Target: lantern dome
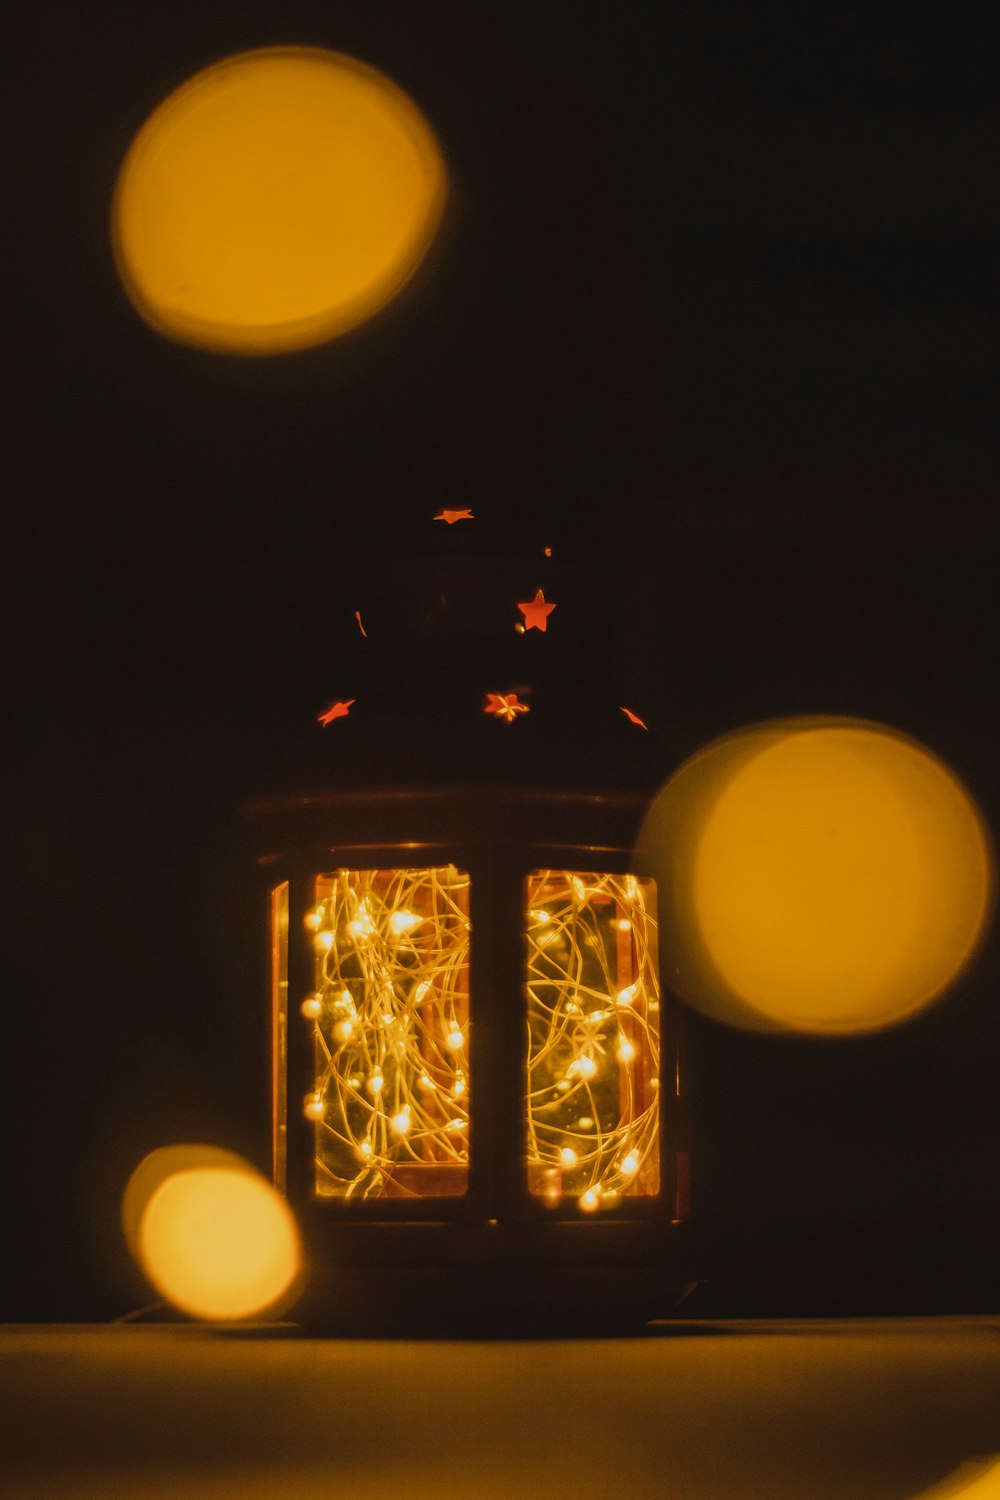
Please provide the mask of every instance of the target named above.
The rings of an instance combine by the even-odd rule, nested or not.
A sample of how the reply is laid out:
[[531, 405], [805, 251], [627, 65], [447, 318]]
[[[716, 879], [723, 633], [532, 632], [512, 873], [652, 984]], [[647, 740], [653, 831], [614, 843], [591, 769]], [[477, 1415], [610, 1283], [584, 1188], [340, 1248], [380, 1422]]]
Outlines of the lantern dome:
[[653, 795], [673, 768], [668, 742], [615, 689], [615, 649], [628, 649], [610, 616], [612, 606], [607, 579], [591, 559], [568, 547], [546, 548], [522, 532], [489, 529], [472, 516], [462, 522], [417, 525], [352, 554], [329, 612], [330, 634], [323, 652], [327, 696], [272, 769], [290, 795], [340, 786], [410, 786], [481, 782], [528, 787]]

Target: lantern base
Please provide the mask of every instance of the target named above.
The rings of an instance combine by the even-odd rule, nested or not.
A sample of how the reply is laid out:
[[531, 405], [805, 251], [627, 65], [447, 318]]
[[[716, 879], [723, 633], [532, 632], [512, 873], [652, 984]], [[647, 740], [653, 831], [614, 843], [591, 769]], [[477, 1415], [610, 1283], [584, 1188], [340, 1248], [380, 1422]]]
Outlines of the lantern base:
[[306, 1200], [295, 1207], [303, 1237], [305, 1285], [295, 1305], [295, 1317], [305, 1331], [361, 1336], [404, 1337], [561, 1337], [634, 1333], [653, 1320], [669, 1317], [700, 1278], [690, 1222], [661, 1217], [666, 1205], [652, 1200], [632, 1212], [559, 1219], [526, 1201], [505, 1220], [478, 1220], [467, 1203], [449, 1220], [352, 1221], [335, 1205]]
[[458, 1272], [446, 1282], [439, 1271], [408, 1268], [327, 1268], [310, 1276], [310, 1287], [294, 1311], [303, 1332], [319, 1335], [388, 1338], [553, 1338], [630, 1336], [654, 1320], [670, 1317], [698, 1282], [658, 1267], [618, 1267], [546, 1269], [545, 1273]]

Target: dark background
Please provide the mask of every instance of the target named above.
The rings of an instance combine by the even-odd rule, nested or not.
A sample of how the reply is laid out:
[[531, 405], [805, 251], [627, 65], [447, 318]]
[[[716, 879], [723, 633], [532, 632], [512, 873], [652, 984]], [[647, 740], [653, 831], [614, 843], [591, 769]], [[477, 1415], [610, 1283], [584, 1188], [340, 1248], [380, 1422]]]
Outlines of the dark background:
[[[994, 56], [976, 10], [705, 3], [260, 3], [91, 6], [61, 0], [24, 9], [10, 47], [7, 219], [12, 250], [4, 322], [9, 376], [4, 558], [3, 880], [0, 931], [4, 1012], [1, 1317], [7, 1320], [112, 1319], [149, 1299], [117, 1229], [127, 1174], [148, 1149], [179, 1140], [211, 1140], [267, 1164], [267, 1032], [251, 848], [236, 808], [282, 743], [337, 695], [353, 649], [350, 559], [449, 505], [470, 505], [486, 525], [589, 557], [603, 579], [601, 667], [681, 758], [720, 732], [773, 715], [824, 712], [866, 716], [908, 731], [946, 759], [998, 827], [994, 512], [1000, 466], [997, 420], [998, 97]], [[750, 1037], [692, 1019], [696, 1209], [714, 1273], [691, 1307], [720, 1315], [995, 1312], [998, 1256], [997, 939], [992, 935], [966, 978], [920, 1019], [885, 1035], [836, 1043]], [[117, 282], [106, 235], [113, 178], [132, 136], [157, 101], [197, 69], [245, 47], [284, 43], [331, 46], [383, 69], [415, 97], [441, 138], [453, 185], [446, 225], [422, 273], [384, 314], [329, 348], [258, 361], [203, 354], [157, 337], [134, 315]]]

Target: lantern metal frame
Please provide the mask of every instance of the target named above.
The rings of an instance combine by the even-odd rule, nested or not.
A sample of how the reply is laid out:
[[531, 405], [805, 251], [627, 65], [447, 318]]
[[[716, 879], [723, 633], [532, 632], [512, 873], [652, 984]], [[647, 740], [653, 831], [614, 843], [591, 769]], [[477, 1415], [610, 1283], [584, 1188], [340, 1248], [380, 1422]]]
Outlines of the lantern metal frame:
[[[688, 1103], [684, 1090], [682, 1015], [660, 971], [659, 1191], [648, 1196], [623, 1195], [613, 1208], [585, 1216], [571, 1197], [555, 1208], [528, 1189], [525, 1096], [527, 1073], [525, 894], [527, 876], [541, 867], [638, 876], [633, 849], [648, 798], [641, 794], [470, 782], [448, 785], [341, 787], [306, 795], [265, 798], [245, 806], [261, 841], [262, 904], [285, 881], [288, 887], [287, 1120], [285, 1191], [302, 1233], [309, 1276], [299, 1315], [309, 1325], [464, 1332], [478, 1327], [592, 1329], [604, 1322], [620, 1327], [667, 1315], [693, 1282], [687, 1251]], [[315, 1193], [315, 1130], [298, 1105], [315, 1084], [313, 1029], [298, 1007], [315, 988], [315, 954], [305, 917], [315, 902], [316, 878], [334, 869], [411, 868], [451, 863], [470, 876], [469, 1158], [467, 1190], [462, 1196], [344, 1200]], [[662, 925], [663, 891], [657, 890], [658, 925]]]

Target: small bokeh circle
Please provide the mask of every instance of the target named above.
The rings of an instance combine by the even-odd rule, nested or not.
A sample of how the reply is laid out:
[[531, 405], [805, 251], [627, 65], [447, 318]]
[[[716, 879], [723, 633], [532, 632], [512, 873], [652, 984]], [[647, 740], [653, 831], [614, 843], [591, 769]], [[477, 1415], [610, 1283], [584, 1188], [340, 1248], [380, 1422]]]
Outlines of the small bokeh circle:
[[122, 1201], [122, 1223], [129, 1248], [142, 1271], [164, 1300], [195, 1319], [225, 1322], [275, 1315], [288, 1309], [301, 1291], [303, 1277], [299, 1232], [288, 1205], [265, 1178], [240, 1156], [211, 1146], [192, 1144], [159, 1148], [142, 1160], [130, 1178]]

